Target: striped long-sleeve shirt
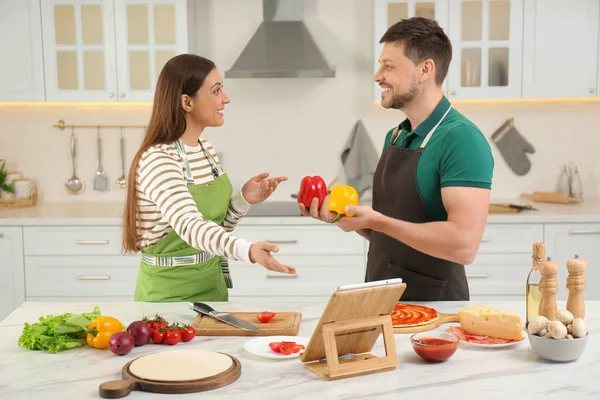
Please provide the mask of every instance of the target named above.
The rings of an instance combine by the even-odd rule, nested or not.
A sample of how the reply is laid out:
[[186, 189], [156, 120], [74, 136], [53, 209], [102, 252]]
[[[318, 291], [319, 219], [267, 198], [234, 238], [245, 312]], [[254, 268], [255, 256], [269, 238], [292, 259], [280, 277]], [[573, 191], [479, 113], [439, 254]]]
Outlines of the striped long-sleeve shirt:
[[[222, 225], [204, 219], [197, 207], [186, 185], [186, 176], [184, 164], [173, 143], [154, 146], [143, 153], [137, 169], [136, 184], [137, 198], [140, 214], [138, 218], [137, 229], [141, 239], [139, 243], [140, 248], [145, 248], [156, 243], [173, 230], [192, 247], [220, 256], [242, 261], [249, 261], [249, 250], [252, 243], [234, 236], [230, 233], [239, 221], [248, 211], [250, 206], [239, 191], [231, 197], [226, 217]], [[214, 180], [209, 161], [199, 144], [195, 147], [185, 146], [185, 150], [195, 183], [200, 186]], [[202, 145], [219, 164], [218, 158], [212, 146], [206, 140], [201, 138]]]

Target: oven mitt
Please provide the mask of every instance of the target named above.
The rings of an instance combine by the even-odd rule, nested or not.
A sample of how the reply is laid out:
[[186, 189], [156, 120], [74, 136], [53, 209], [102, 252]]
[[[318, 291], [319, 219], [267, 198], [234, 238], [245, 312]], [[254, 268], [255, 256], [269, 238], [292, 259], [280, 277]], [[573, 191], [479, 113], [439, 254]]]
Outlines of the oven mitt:
[[519, 131], [515, 128], [513, 118], [510, 118], [497, 130], [492, 134], [491, 139], [496, 145], [508, 165], [515, 174], [522, 176], [528, 173], [531, 167], [531, 163], [528, 157], [527, 153], [535, 153], [533, 146], [521, 135]]

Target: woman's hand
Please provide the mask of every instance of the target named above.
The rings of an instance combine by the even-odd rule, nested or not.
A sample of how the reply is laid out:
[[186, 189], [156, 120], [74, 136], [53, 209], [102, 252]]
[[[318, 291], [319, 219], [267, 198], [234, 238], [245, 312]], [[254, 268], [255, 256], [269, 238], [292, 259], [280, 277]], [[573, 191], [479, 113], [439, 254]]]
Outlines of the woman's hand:
[[295, 274], [296, 272], [295, 268], [282, 264], [271, 255], [271, 252], [277, 253], [279, 250], [278, 246], [265, 241], [260, 242], [256, 242], [252, 244], [249, 251], [250, 261], [253, 263], [258, 263], [267, 269], [273, 271], [291, 274]]
[[242, 188], [242, 194], [245, 200], [250, 204], [256, 204], [265, 201], [275, 190], [280, 183], [287, 180], [288, 178], [284, 176], [269, 178], [270, 173], [266, 172], [253, 177], [246, 182]]

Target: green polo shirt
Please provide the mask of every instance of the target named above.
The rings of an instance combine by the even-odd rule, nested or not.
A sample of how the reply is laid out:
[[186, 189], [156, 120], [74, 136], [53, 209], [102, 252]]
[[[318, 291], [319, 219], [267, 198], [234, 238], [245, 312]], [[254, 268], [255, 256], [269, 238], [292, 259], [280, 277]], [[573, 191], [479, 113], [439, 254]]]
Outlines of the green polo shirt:
[[[453, 107], [435, 131], [426, 145], [417, 166], [417, 184], [431, 219], [435, 221], [447, 221], [447, 213], [442, 202], [441, 189], [445, 187], [456, 186], [482, 188], [491, 189], [494, 162], [490, 146], [483, 134], [475, 125]], [[429, 131], [434, 127], [450, 106], [450, 102], [444, 96], [430, 116], [412, 131], [409, 120], [405, 120], [400, 124], [401, 132], [394, 146], [414, 149], [419, 148]], [[384, 143], [383, 152], [385, 152], [390, 143], [394, 128], [388, 132]]]

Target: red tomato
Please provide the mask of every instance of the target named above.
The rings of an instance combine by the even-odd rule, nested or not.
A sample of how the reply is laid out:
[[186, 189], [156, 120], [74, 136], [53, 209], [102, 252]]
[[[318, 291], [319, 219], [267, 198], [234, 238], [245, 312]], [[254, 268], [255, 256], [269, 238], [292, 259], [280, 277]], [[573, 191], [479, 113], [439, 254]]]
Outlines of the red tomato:
[[190, 326], [186, 327], [188, 328], [182, 329], [180, 331], [181, 333], [181, 337], [183, 342], [188, 342], [190, 341], [195, 337], [196, 333], [194, 327]]
[[258, 320], [262, 323], [266, 323], [270, 322], [272, 318], [276, 315], [276, 313], [270, 312], [262, 312], [261, 314], [257, 316]]
[[272, 351], [279, 353], [280, 351], [280, 346], [283, 344], [280, 342], [271, 342], [270, 344], [269, 342], [269, 347], [270, 347]]
[[293, 353], [293, 345], [287, 344], [283, 344], [283, 342], [279, 349], [281, 354], [285, 355], [289, 355]]
[[164, 342], [165, 338], [165, 332], [158, 329], [154, 329], [151, 334], [152, 342], [156, 344], [161, 344]]
[[181, 340], [181, 334], [182, 333], [177, 330], [168, 330], [165, 335], [165, 339], [166, 343], [170, 345], [174, 345], [180, 342]]

